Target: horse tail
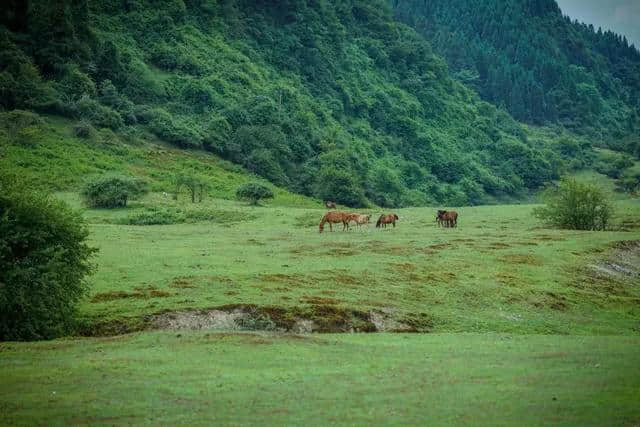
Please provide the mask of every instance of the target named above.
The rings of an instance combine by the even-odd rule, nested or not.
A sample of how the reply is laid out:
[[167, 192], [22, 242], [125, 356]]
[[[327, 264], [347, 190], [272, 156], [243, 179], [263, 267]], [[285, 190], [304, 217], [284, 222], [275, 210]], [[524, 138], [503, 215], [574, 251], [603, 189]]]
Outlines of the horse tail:
[[383, 216], [382, 214], [377, 221], [376, 224], [376, 228], [379, 228], [381, 224]]

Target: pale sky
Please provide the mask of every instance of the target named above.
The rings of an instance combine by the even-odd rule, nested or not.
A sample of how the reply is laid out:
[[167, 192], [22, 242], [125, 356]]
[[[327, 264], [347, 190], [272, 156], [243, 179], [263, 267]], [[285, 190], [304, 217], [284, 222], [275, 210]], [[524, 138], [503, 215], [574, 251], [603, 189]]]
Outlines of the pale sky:
[[595, 28], [602, 27], [603, 31], [608, 29], [619, 34], [626, 36], [628, 41], [640, 50], [640, 0], [556, 0], [562, 11], [562, 13], [587, 24], [593, 24]]

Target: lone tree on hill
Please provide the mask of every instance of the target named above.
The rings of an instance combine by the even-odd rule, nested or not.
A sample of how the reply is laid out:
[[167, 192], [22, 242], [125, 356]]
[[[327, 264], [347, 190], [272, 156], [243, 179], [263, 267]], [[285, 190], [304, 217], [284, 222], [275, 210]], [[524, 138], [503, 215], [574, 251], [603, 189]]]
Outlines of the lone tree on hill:
[[240, 199], [247, 200], [253, 205], [258, 205], [259, 200], [268, 199], [272, 199], [274, 196], [273, 192], [267, 187], [261, 184], [257, 183], [247, 183], [237, 188], [236, 192], [236, 196]]
[[183, 187], [187, 188], [191, 196], [191, 203], [202, 202], [207, 185], [204, 179], [194, 175], [186, 174], [178, 174], [175, 179], [175, 188], [173, 196], [174, 200], [178, 200], [178, 195], [180, 191]]
[[139, 198], [148, 192], [148, 188], [147, 183], [139, 179], [131, 178], [124, 176], [108, 176], [94, 179], [87, 183], [81, 193], [85, 198], [88, 205], [97, 208], [109, 208], [126, 207], [129, 200]]

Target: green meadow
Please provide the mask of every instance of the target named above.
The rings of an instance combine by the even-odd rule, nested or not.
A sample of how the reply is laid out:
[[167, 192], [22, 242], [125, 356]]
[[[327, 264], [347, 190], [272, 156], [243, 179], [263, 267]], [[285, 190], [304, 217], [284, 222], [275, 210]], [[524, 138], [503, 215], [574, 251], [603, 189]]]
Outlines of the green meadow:
[[340, 334], [290, 335], [259, 333], [186, 332], [150, 332], [116, 337], [0, 345], [3, 379], [0, 391], [0, 423], [8, 425], [174, 425], [178, 424], [203, 425], [546, 425], [589, 426], [636, 425], [640, 420], [639, 391], [640, 338], [636, 336], [597, 336], [532, 335], [460, 333], [456, 334]]

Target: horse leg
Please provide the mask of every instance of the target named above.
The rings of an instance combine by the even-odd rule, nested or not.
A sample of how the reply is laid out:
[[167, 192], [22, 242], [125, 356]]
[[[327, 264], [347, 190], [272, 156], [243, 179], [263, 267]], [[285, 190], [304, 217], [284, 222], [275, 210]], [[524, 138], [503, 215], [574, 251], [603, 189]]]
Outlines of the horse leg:
[[334, 231], [332, 229], [332, 224], [333, 223], [329, 222], [330, 232]]

